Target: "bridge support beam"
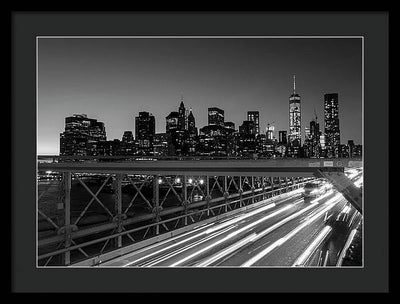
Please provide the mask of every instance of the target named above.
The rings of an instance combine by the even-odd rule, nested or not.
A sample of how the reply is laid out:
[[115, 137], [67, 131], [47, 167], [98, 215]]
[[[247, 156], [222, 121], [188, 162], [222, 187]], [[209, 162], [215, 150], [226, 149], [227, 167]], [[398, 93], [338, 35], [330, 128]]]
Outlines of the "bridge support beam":
[[[153, 178], [153, 212], [156, 214], [155, 221], [157, 224], [160, 220], [159, 211], [160, 208], [159, 203], [159, 180], [160, 176], [158, 175], [154, 175]], [[159, 233], [159, 227], [158, 223], [155, 227], [155, 234], [158, 235]]]
[[[182, 193], [183, 198], [182, 196], [184, 207], [184, 214], [187, 215], [187, 203], [188, 205], [187, 196], [187, 177], [188, 176], [184, 175], [182, 177], [183, 182]], [[184, 224], [186, 227], [187, 223], [187, 216], [185, 216], [184, 219]]]
[[[70, 211], [71, 203], [71, 172], [63, 172], [62, 186], [61, 203], [64, 210], [63, 214], [62, 225], [58, 232], [60, 234], [64, 234], [64, 248], [67, 249], [71, 246], [71, 215]], [[70, 251], [66, 251], [63, 255], [62, 260], [62, 264], [69, 265], [71, 261]]]
[[265, 200], [265, 178], [263, 175], [262, 180], [262, 191], [263, 195], [262, 196], [262, 200]]
[[[121, 174], [117, 174], [116, 173], [114, 189], [115, 188], [115, 214], [114, 220], [118, 222], [117, 231], [119, 233], [123, 232], [122, 231], [122, 183], [123, 175]], [[117, 239], [116, 245], [118, 248], [122, 247], [122, 236], [118, 236]]]
[[254, 176], [251, 176], [251, 185], [252, 197], [251, 199], [252, 205], [255, 201], [254, 195], [255, 191], [254, 178]]
[[228, 179], [226, 175], [224, 177], [224, 194], [223, 192], [224, 200], [224, 205], [225, 203], [224, 209], [225, 214], [228, 210], [227, 207], [228, 209], [228, 197], [229, 195], [227, 187], [228, 185]]
[[361, 189], [357, 188], [354, 184], [342, 171], [338, 171], [318, 170], [315, 177], [322, 177], [327, 179], [338, 191], [342, 193], [345, 198], [356, 208], [356, 210], [362, 213], [362, 193]]
[[242, 180], [242, 176], [239, 176], [239, 203], [240, 209], [243, 205], [243, 189]]
[[210, 214], [210, 202], [211, 201], [210, 190], [209, 178], [210, 178], [207, 174], [206, 179], [206, 193], [207, 209], [207, 218]]

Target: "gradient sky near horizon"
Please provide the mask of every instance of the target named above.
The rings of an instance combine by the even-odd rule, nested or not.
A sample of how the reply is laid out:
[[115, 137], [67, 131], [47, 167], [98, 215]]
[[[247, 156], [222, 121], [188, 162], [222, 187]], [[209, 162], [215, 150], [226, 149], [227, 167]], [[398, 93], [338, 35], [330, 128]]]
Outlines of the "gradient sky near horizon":
[[134, 118], [141, 111], [147, 111], [153, 114], [156, 120], [156, 132], [165, 132], [165, 116], [178, 108], [183, 93], [186, 108], [192, 108], [198, 128], [207, 125], [207, 108], [215, 106], [225, 110], [225, 121], [233, 121], [237, 128], [246, 119], [247, 111], [259, 110], [260, 114], [260, 127], [263, 134], [268, 122], [275, 126], [276, 135], [278, 130], [288, 130], [289, 97], [293, 89], [293, 75], [296, 74], [296, 92], [301, 96], [302, 134], [316, 112], [323, 132], [323, 96], [327, 93], [338, 93], [341, 143], [353, 138], [356, 144], [362, 143], [362, 40], [358, 38], [257, 38], [216, 38], [212, 39], [186, 38], [38, 38], [38, 131], [37, 148], [38, 154], [59, 154], [59, 134], [64, 131], [65, 117], [84, 113], [89, 117], [104, 122], [108, 140], [121, 139], [125, 130], [135, 131]]

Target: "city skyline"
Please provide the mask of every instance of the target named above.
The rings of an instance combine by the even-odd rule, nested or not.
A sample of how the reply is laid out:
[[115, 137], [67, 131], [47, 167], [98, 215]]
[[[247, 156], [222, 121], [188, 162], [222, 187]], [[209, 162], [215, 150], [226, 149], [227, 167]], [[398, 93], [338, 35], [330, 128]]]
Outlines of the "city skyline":
[[[172, 111], [176, 111], [183, 93], [186, 109], [192, 108], [197, 127], [207, 126], [207, 109], [212, 106], [225, 110], [225, 121], [235, 122], [236, 130], [247, 117], [247, 111], [260, 111], [260, 132], [264, 134], [268, 124], [275, 126], [275, 132], [289, 129], [289, 97], [293, 90], [292, 76], [296, 74], [296, 91], [301, 97], [301, 133], [304, 140], [304, 129], [314, 117], [314, 109], [317, 114], [319, 123], [323, 126], [324, 94], [336, 92], [339, 94], [339, 113], [341, 137], [342, 144], [352, 139], [357, 143], [362, 143], [361, 108], [361, 39], [316, 39], [304, 39], [285, 39], [281, 40], [266, 38], [265, 41], [246, 39], [233, 38], [223, 40], [225, 44], [218, 39], [210, 41], [201, 39], [171, 39], [155, 39], [132, 43], [136, 46], [146, 43], [148, 48], [142, 47], [142, 52], [155, 44], [164, 51], [169, 50], [169, 60], [178, 65], [175, 70], [167, 68], [168, 64], [161, 62], [165, 56], [159, 55], [159, 61], [148, 65], [148, 69], [154, 71], [143, 74], [144, 64], [130, 61], [132, 65], [143, 69], [131, 71], [126, 67], [119, 71], [122, 60], [118, 57], [113, 57], [119, 52], [126, 55], [123, 45], [132, 47], [130, 39], [122, 39], [124, 43], [117, 43], [121, 48], [113, 47], [116, 39], [110, 39], [112, 43], [100, 48], [104, 41], [96, 38], [94, 43], [98, 48], [88, 45], [86, 39], [72, 39], [72, 47], [70, 39], [44, 39], [46, 46], [39, 44], [38, 91], [38, 154], [59, 154], [59, 135], [63, 130], [65, 117], [84, 113], [105, 123], [107, 139], [121, 139], [124, 131], [131, 131], [135, 134], [134, 120], [138, 113], [144, 111], [152, 113], [155, 117], [156, 133], [165, 133], [165, 117]], [[147, 87], [157, 82], [155, 71], [171, 71], [171, 78], [157, 84], [163, 88], [150, 90], [141, 99], [149, 102], [129, 102], [129, 86], [125, 83], [116, 88], [116, 78], [124, 83], [122, 75], [137, 75], [142, 74], [146, 81]], [[277, 56], [277, 50], [281, 48], [286, 55], [292, 54], [291, 49], [282, 48], [295, 45], [299, 64], [292, 67], [282, 63], [282, 68], [275, 67], [275, 77], [264, 83], [264, 88], [260, 83], [268, 74], [262, 73], [254, 64], [257, 60]], [[205, 73], [213, 70], [208, 61], [205, 69], [199, 64], [194, 65], [194, 58], [211, 61], [227, 57], [216, 70], [218, 77], [212, 74], [207, 78]], [[306, 65], [308, 69], [324, 70], [326, 81], [319, 81], [321, 89], [314, 82], [308, 83], [310, 75], [306, 73]], [[305, 61], [300, 58], [309, 57], [313, 48], [319, 49], [319, 59]], [[104, 63], [96, 66], [107, 55], [112, 63], [119, 59], [119, 64], [105, 68]], [[185, 83], [184, 71], [193, 70], [192, 74], [187, 74], [191, 81], [179, 87], [186, 87], [178, 91], [179, 83]], [[195, 48], [200, 46], [220, 53], [194, 52]], [[212, 80], [223, 76], [224, 83], [213, 83], [213, 88], [208, 88]], [[325, 82], [334, 76], [341, 73], [342, 77], [333, 77], [338, 80], [330, 84]], [[238, 58], [246, 59], [244, 63], [228, 65]], [[90, 76], [87, 82], [79, 83], [79, 78], [83, 75]], [[146, 57], [148, 62], [157, 57], [157, 51]], [[261, 54], [260, 48], [270, 49], [269, 56]], [[244, 81], [243, 88], [237, 88], [231, 84]], [[80, 57], [82, 69], [78, 69], [75, 60]], [[63, 82], [55, 76], [64, 71]], [[95, 59], [87, 57], [89, 50], [93, 52]], [[103, 83], [107, 79], [115, 79], [113, 83]], [[72, 55], [67, 55], [66, 49], [72, 50]], [[104, 85], [94, 85], [96, 79]], [[184, 53], [190, 58], [179, 58]], [[77, 45], [81, 46], [83, 50], [76, 50]], [[222, 50], [229, 51], [221, 56]], [[223, 96], [232, 97], [227, 101]], [[298, 72], [282, 74], [294, 70]], [[158, 100], [151, 96], [159, 95]], [[96, 87], [97, 95], [92, 92]], [[67, 67], [67, 63], [71, 63], [72, 67]], [[173, 73], [182, 73], [179, 77]], [[351, 55], [343, 57], [346, 52]], [[65, 102], [54, 102], [61, 99]], [[155, 77], [152, 81], [150, 73]], [[184, 67], [191, 64], [192, 68]], [[317, 67], [323, 62], [323, 67]], [[229, 72], [235, 72], [232, 77]]]

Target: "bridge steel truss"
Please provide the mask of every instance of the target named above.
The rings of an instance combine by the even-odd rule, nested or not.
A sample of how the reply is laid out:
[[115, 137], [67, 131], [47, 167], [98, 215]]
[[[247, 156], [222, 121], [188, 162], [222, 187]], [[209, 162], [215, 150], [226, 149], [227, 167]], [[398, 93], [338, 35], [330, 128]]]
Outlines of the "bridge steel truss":
[[[143, 162], [138, 166], [125, 163], [90, 163], [57, 163], [51, 164], [39, 163], [38, 171], [53, 170], [60, 177], [38, 191], [37, 210], [38, 214], [37, 233], [37, 266], [66, 266], [97, 256], [99, 261], [104, 253], [119, 249], [175, 230], [261, 201], [299, 188], [306, 182], [316, 177], [315, 170], [319, 168], [295, 167], [286, 168], [264, 167], [253, 163], [251, 166], [237, 165], [230, 167], [226, 164], [209, 166], [203, 164], [198, 168], [194, 166], [180, 167], [169, 162], [166, 167]], [[79, 204], [74, 193], [77, 189], [89, 195], [90, 199], [82, 205], [81, 198]], [[56, 188], [56, 199], [52, 202], [44, 199], [50, 190]], [[102, 176], [96, 188], [88, 181], [95, 176]], [[48, 230], [39, 232], [39, 221], [48, 225]], [[107, 201], [104, 194], [106, 190], [110, 193]], [[89, 221], [96, 217], [96, 222]], [[123, 191], [128, 187], [131, 191]]]

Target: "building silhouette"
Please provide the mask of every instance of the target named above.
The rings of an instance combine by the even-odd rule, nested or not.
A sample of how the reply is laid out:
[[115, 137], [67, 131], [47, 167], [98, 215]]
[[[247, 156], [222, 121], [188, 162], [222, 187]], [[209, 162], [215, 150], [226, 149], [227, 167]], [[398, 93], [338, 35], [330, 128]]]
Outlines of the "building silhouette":
[[75, 114], [65, 118], [65, 130], [60, 135], [60, 155], [95, 156], [99, 155], [110, 156], [141, 156], [145, 155], [154, 156], [231, 156], [248, 158], [263, 157], [296, 157], [317, 158], [362, 157], [362, 144], [356, 145], [353, 140], [349, 140], [347, 144], [340, 144], [339, 112], [338, 105], [338, 93], [324, 94], [324, 132], [321, 132], [317, 117], [314, 109], [315, 116], [304, 129], [304, 142], [302, 146], [301, 129], [301, 98], [296, 92], [296, 80], [294, 75], [293, 80], [293, 91], [289, 99], [289, 130], [280, 130], [276, 139], [274, 132], [274, 126], [268, 124], [265, 133], [261, 133], [259, 122], [259, 111], [247, 111], [247, 120], [244, 120], [237, 130], [233, 122], [225, 121], [224, 110], [217, 107], [208, 107], [208, 125], [198, 129], [196, 125], [196, 120], [192, 109], [186, 109], [182, 95], [177, 111], [172, 111], [166, 118], [165, 133], [155, 133], [155, 117], [148, 112], [139, 112], [135, 119], [135, 138], [132, 131], [124, 131], [121, 139], [107, 140], [104, 123], [88, 117], [84, 114]]
[[210, 107], [212, 108], [208, 108], [208, 124], [209, 126], [213, 125], [224, 126], [224, 110], [221, 109], [216, 107]]
[[120, 145], [119, 154], [122, 155], [128, 156], [132, 156], [136, 154], [136, 150], [134, 137], [132, 131], [124, 131]]
[[288, 155], [292, 157], [298, 157], [300, 153], [301, 141], [301, 100], [300, 95], [296, 93], [296, 79], [294, 74], [293, 79], [293, 92], [289, 98], [289, 123], [288, 146]]
[[259, 115], [259, 111], [248, 111], [247, 114], [247, 119], [248, 121], [252, 121], [254, 123], [255, 133], [257, 135], [261, 134], [260, 133]]
[[282, 130], [278, 132], [278, 143], [280, 144], [287, 145], [287, 131], [283, 130]]
[[135, 119], [135, 131], [136, 145], [138, 154], [142, 154], [145, 155], [150, 154], [153, 150], [153, 143], [155, 132], [155, 119], [153, 115], [148, 112], [139, 112], [139, 115]]
[[339, 121], [339, 117], [338, 94], [336, 93], [324, 94], [324, 129], [325, 137], [326, 157], [331, 158], [339, 157], [340, 135]]
[[60, 135], [60, 155], [94, 156], [98, 154], [98, 143], [106, 141], [106, 133], [104, 123], [94, 119], [88, 118], [86, 114], [76, 114], [65, 118], [65, 130]]

